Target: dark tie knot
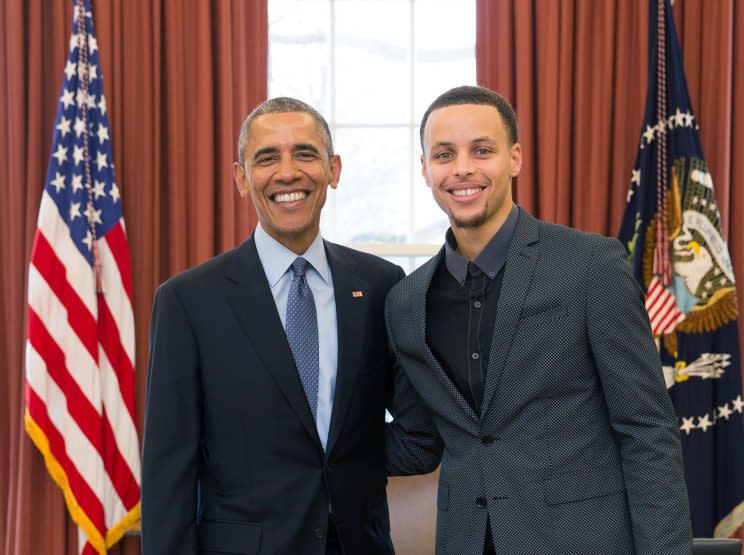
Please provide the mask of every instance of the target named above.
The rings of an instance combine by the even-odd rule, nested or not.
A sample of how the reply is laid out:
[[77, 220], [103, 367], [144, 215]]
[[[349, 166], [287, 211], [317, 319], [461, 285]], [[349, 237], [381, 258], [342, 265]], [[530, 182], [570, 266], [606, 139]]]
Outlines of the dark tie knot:
[[310, 263], [302, 257], [297, 257], [292, 264], [292, 270], [295, 277], [301, 277], [305, 274], [307, 267]]

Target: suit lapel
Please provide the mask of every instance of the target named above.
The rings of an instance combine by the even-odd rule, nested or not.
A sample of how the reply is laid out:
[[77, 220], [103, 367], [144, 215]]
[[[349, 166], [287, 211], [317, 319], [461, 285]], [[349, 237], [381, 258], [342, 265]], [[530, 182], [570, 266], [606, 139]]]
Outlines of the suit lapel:
[[419, 351], [437, 379], [449, 393], [462, 412], [477, 422], [478, 417], [433, 353], [427, 341], [426, 334], [426, 313], [427, 295], [434, 275], [444, 256], [444, 247], [442, 247], [437, 255], [422, 267], [409, 304], [411, 314], [412, 334], [413, 341], [409, 348]]
[[499, 298], [484, 391], [484, 397], [481, 409], [481, 416], [485, 415], [497, 390], [507, 357], [513, 341], [523, 304], [530, 286], [538, 254], [536, 246], [539, 236], [538, 223], [536, 219], [520, 208], [520, 212], [505, 265], [502, 286]]
[[229, 268], [226, 276], [230, 286], [227, 291], [227, 300], [240, 326], [260, 359], [272, 375], [276, 383], [319, 448], [321, 445], [314, 420], [305, 394], [299, 376], [264, 270], [260, 262], [253, 237], [239, 247], [240, 252], [233, 265]]
[[338, 360], [334, 398], [326, 452], [330, 453], [340, 433], [353, 393], [358, 374], [363, 363], [360, 359], [361, 347], [366, 340], [366, 327], [369, 296], [353, 296], [354, 291], [369, 292], [369, 285], [355, 273], [356, 262], [333, 244], [325, 242], [326, 249], [332, 274], [336, 309], [338, 337]]

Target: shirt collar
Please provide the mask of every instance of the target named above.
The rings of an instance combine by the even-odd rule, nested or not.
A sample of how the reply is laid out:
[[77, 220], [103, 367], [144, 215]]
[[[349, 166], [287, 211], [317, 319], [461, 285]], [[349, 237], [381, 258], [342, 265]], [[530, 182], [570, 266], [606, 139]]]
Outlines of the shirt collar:
[[[519, 210], [516, 205], [512, 203], [512, 208], [506, 220], [481, 252], [472, 263], [474, 267], [487, 275], [490, 279], [494, 279], [505, 263], [509, 246], [517, 221]], [[461, 285], [465, 284], [471, 262], [456, 251], [457, 243], [451, 228], [446, 232], [445, 249], [445, 263], [448, 271]]]
[[[258, 255], [271, 288], [275, 286], [279, 280], [287, 271], [298, 256], [267, 233], [259, 223], [254, 234], [254, 238]], [[330, 285], [331, 281], [331, 272], [321, 234], [319, 232], [315, 239], [305, 253], [299, 256], [305, 258], [325, 282]]]

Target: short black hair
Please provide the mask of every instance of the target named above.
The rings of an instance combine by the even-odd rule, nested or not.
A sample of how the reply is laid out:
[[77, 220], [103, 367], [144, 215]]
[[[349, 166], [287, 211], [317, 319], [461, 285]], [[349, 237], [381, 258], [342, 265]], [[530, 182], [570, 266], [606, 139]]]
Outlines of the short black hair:
[[285, 113], [296, 112], [307, 113], [313, 118], [317, 125], [326, 144], [329, 158], [333, 156], [333, 147], [330, 129], [326, 120], [316, 109], [304, 102], [290, 97], [277, 97], [265, 101], [258, 105], [245, 119], [242, 123], [238, 139], [237, 150], [238, 161], [242, 167], [245, 163], [245, 147], [248, 139], [250, 126], [255, 119], [263, 115], [271, 113]]
[[432, 111], [448, 106], [469, 104], [493, 106], [498, 110], [507, 130], [508, 136], [512, 145], [518, 142], [518, 131], [516, 115], [513, 108], [505, 98], [496, 92], [484, 87], [476, 86], [460, 86], [448, 90], [433, 101], [424, 114], [420, 126], [420, 138], [422, 150], [424, 149], [424, 138], [425, 126]]

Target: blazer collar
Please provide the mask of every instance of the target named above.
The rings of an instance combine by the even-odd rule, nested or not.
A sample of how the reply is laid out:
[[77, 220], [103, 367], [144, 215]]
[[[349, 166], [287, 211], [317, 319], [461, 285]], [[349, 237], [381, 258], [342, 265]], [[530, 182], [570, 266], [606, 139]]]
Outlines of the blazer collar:
[[527, 293], [530, 287], [535, 267], [539, 257], [538, 243], [539, 239], [539, 221], [520, 207], [517, 223], [507, 257], [494, 327], [484, 391], [484, 397], [481, 409], [481, 417], [485, 416], [497, 390], [514, 337]]
[[[361, 346], [365, 343], [368, 331], [367, 324], [370, 320], [365, 315], [370, 308], [368, 296], [364, 296], [364, 292], [369, 290], [369, 285], [358, 273], [357, 263], [346, 251], [337, 245], [326, 241], [325, 247], [332, 273], [337, 316], [338, 342], [338, 361], [333, 408], [326, 448], [326, 454], [331, 452], [342, 430], [346, 415], [354, 393], [354, 389], [360, 368], [364, 365]], [[362, 291], [362, 296], [354, 295]]]
[[444, 247], [414, 274], [416, 281], [405, 309], [411, 312], [411, 318], [405, 320], [411, 327], [410, 333], [404, 332], [398, 342], [411, 341], [406, 346], [408, 350], [419, 353], [422, 359], [460, 408], [460, 414], [465, 415], [470, 422], [460, 421], [465, 426], [477, 423], [486, 412], [494, 397], [510, 349], [538, 256], [537, 244], [539, 237], [538, 221], [520, 207], [517, 221], [507, 255], [491, 345], [487, 375], [484, 387], [484, 398], [481, 408], [481, 414], [476, 414], [433, 354], [426, 340], [426, 305], [428, 292], [434, 275], [445, 254]]
[[294, 410], [308, 433], [319, 448], [322, 449], [315, 422], [302, 385], [265, 273], [260, 261], [253, 236], [252, 236], [238, 248], [238, 255], [227, 269], [226, 276], [229, 283], [226, 294], [228, 303], [237, 321], [260, 359], [271, 374], [278, 387]]
[[410, 350], [420, 353], [425, 363], [431, 370], [436, 378], [444, 388], [448, 392], [463, 414], [469, 417], [462, 424], [470, 429], [478, 419], [478, 416], [459, 390], [433, 353], [427, 341], [426, 332], [426, 308], [428, 300], [428, 292], [437, 269], [444, 261], [446, 255], [444, 245], [435, 256], [416, 271], [416, 285], [413, 290], [406, 308], [413, 314], [411, 319], [406, 321], [412, 325], [411, 335], [407, 330], [403, 330], [404, 337], [408, 337], [413, 342], [409, 346]]
[[[274, 300], [252, 236], [238, 248], [238, 255], [227, 271], [226, 276], [231, 285], [227, 294], [227, 300], [241, 328], [316, 445], [322, 449], [317, 430]], [[359, 291], [369, 291], [368, 284], [357, 273], [357, 262], [335, 243], [323, 242], [333, 278], [337, 318], [338, 340], [338, 361], [334, 401], [326, 453], [331, 451], [343, 427], [344, 417], [349, 407], [359, 369], [364, 362], [361, 358], [361, 347], [367, 334], [365, 311], [369, 309], [369, 297], [353, 295]]]

